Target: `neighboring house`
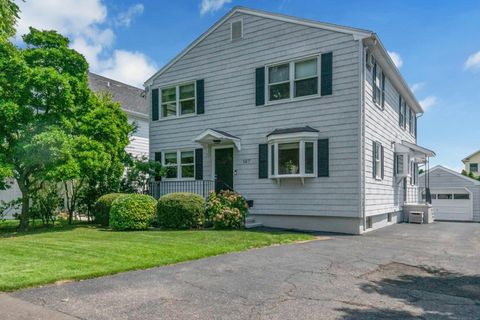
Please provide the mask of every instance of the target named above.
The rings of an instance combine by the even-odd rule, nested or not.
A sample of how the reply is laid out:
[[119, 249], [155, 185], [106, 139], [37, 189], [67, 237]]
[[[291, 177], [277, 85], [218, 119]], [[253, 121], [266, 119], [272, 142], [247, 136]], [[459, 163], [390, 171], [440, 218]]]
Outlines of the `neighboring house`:
[[418, 190], [418, 166], [435, 153], [416, 145], [417, 117], [424, 112], [375, 33], [370, 31], [334, 25], [239, 7], [235, 7], [163, 68], [145, 82], [150, 109], [150, 156], [168, 168], [167, 174], [154, 191], [155, 197], [173, 191], [188, 190], [204, 194], [214, 179], [217, 189], [231, 187], [250, 201], [250, 213], [255, 220], [271, 227], [332, 231], [357, 234], [400, 221], [405, 204], [420, 202]]
[[[137, 127], [137, 131], [130, 137], [130, 144], [126, 147], [126, 151], [136, 157], [148, 156], [149, 148], [149, 130], [148, 128], [149, 124], [148, 107], [146, 102], [144, 90], [92, 73], [88, 73], [89, 88], [96, 93], [108, 93], [112, 95], [112, 100], [120, 103], [121, 107], [127, 114], [129, 122], [134, 123]], [[12, 181], [12, 187], [6, 190], [0, 191], [0, 201], [7, 202], [21, 197], [21, 193], [15, 181]], [[12, 218], [13, 214], [21, 210], [14, 210], [7, 213], [7, 218]]]
[[465, 170], [467, 174], [472, 173], [474, 176], [479, 177], [480, 175], [479, 167], [480, 163], [480, 150], [478, 150], [478, 151], [474, 153], [462, 160], [465, 166]]
[[145, 97], [145, 93], [143, 89], [137, 88], [93, 73], [89, 73], [88, 77], [90, 89], [97, 93], [108, 93], [112, 95], [112, 100], [120, 103], [122, 110], [126, 112], [130, 123], [134, 123], [137, 127], [136, 132], [131, 136], [129, 145], [127, 146], [126, 151], [136, 157], [148, 156], [149, 150], [149, 125], [148, 106]]
[[[428, 173], [420, 175], [420, 185], [423, 185], [427, 176], [429, 181], [434, 219], [439, 220], [470, 221], [475, 221], [480, 222], [480, 181], [470, 178], [452, 170], [442, 166], [434, 166]], [[425, 197], [425, 195], [422, 191], [422, 196]]]

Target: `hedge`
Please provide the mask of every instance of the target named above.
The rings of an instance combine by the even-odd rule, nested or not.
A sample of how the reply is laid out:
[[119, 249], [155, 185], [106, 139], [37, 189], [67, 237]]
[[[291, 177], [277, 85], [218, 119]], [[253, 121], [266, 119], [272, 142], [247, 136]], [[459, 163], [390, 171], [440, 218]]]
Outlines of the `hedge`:
[[202, 227], [205, 221], [205, 210], [206, 206], [205, 199], [198, 194], [190, 193], [172, 193], [163, 196], [159, 199], [157, 207], [157, 222], [161, 227], [168, 228], [172, 228], [185, 229]]
[[128, 195], [124, 193], [111, 193], [102, 196], [97, 200], [94, 206], [94, 215], [95, 221], [103, 226], [109, 226], [109, 215], [112, 204], [116, 199], [122, 196]]
[[148, 228], [154, 220], [157, 201], [152, 197], [148, 195], [136, 194], [132, 194], [117, 198], [113, 203], [110, 212], [109, 226], [114, 230], [143, 230]]

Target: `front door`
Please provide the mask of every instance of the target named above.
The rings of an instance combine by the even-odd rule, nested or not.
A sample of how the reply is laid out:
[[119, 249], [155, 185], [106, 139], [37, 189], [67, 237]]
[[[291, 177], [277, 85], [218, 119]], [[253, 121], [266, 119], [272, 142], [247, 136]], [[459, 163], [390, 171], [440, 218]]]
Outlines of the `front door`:
[[224, 190], [233, 190], [233, 147], [229, 148], [220, 148], [214, 149], [215, 177], [216, 189], [217, 191]]

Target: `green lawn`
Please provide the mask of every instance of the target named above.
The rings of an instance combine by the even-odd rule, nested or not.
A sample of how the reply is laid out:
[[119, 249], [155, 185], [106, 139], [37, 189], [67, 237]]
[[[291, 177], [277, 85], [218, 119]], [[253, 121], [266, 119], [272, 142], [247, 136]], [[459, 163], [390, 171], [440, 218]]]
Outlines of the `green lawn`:
[[126, 271], [170, 264], [231, 252], [272, 245], [313, 239], [312, 235], [284, 232], [236, 231], [216, 231], [212, 230], [196, 231], [168, 231], [114, 232], [89, 226], [78, 226], [52, 229], [42, 229], [24, 234], [6, 233], [0, 234], [0, 291], [9, 291], [21, 288], [51, 283], [62, 280], [84, 279]]

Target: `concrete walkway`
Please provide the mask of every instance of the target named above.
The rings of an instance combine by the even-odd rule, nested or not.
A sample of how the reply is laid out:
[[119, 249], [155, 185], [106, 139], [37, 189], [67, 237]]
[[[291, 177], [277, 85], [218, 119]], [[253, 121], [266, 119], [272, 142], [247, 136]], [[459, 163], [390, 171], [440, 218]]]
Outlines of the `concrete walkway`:
[[42, 320], [46, 319], [51, 320], [72, 320], [79, 319], [72, 316], [67, 315], [63, 313], [48, 309], [44, 307], [30, 303], [26, 301], [10, 296], [6, 294], [0, 294], [0, 319], [33, 320]]
[[[435, 223], [430, 225], [396, 225], [361, 236], [347, 236], [335, 235], [323, 240], [252, 250], [247, 252], [230, 254], [164, 267], [126, 273], [89, 280], [16, 292], [11, 296], [30, 303], [83, 319], [386, 319], [480, 319], [480, 223]], [[47, 316], [39, 319], [57, 319]]]

